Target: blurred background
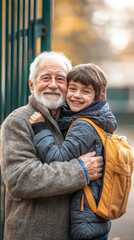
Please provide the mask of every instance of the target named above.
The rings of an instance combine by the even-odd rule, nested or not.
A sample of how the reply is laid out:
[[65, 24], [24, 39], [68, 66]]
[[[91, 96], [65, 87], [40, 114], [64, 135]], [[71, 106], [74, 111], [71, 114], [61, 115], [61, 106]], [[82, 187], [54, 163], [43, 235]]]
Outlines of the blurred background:
[[[91, 62], [101, 67], [107, 75], [108, 79], [107, 99], [110, 106], [117, 119], [118, 125], [116, 133], [127, 136], [131, 146], [134, 150], [134, 69], [134, 1], [130, 0], [1, 0], [0, 3], [0, 87], [0, 124], [9, 113], [16, 108], [27, 103], [29, 92], [28, 84], [29, 66], [32, 60], [41, 52], [45, 50], [50, 50], [62, 52], [72, 60], [73, 67], [78, 64]], [[134, 240], [134, 231], [134, 175], [126, 214], [118, 220], [112, 221], [112, 229], [109, 236], [109, 240]], [[1, 185], [0, 192], [0, 240], [3, 239], [4, 211], [4, 186], [0, 176]]]
[[106, 72], [108, 79], [108, 87], [107, 96], [110, 105], [116, 115], [117, 119], [122, 124], [129, 124], [134, 125], [134, 66], [133, 68], [134, 60], [134, 1], [128, 0], [68, 0], [54, 0], [54, 14], [52, 30], [52, 49], [58, 51], [63, 51], [72, 61], [73, 65], [90, 62], [97, 64]]
[[[134, 1], [130, 0], [54, 0], [54, 6], [52, 32], [52, 50], [63, 52], [72, 60], [73, 66], [78, 64], [91, 62], [101, 67], [108, 77], [108, 82], [107, 99], [110, 106], [118, 121], [118, 127], [116, 132], [122, 135], [126, 135], [132, 148], [134, 149]], [[109, 236], [109, 240], [134, 240], [134, 173], [133, 175], [133, 180], [128, 204], [127, 213], [119, 219], [112, 221], [112, 228]]]

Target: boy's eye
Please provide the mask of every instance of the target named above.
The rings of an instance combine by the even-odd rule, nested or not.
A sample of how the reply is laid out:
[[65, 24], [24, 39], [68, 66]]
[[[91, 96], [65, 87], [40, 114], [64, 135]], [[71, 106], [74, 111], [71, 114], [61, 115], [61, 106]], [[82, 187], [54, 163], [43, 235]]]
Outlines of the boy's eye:
[[86, 90], [84, 91], [82, 92], [88, 94], [91, 92]]
[[72, 87], [67, 89], [71, 90], [69, 91], [75, 91], [76, 89]]

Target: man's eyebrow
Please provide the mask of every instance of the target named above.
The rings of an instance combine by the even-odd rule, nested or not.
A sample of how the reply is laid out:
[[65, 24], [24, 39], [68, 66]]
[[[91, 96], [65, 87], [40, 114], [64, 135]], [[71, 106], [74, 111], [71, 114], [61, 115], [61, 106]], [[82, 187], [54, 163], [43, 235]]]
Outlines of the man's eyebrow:
[[[51, 73], [49, 72], [43, 72], [45, 73], [41, 73], [40, 76], [41, 77], [45, 76], [46, 75], [51, 75]], [[55, 75], [60, 76], [66, 78], [67, 75], [63, 73], [58, 73]]]
[[51, 74], [48, 72], [43, 72], [45, 73], [42, 73], [41, 72], [40, 77]]
[[67, 75], [63, 73], [58, 73], [57, 76], [65, 77], [65, 79]]

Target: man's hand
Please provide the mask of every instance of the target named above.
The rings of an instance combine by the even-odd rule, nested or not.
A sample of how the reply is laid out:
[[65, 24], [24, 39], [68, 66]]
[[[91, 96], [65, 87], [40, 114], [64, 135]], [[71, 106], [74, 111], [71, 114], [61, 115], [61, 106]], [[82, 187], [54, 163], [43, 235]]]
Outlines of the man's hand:
[[101, 177], [102, 177], [103, 163], [103, 157], [101, 156], [97, 156], [95, 157], [96, 152], [91, 152], [86, 154], [85, 154], [79, 157], [84, 163], [86, 167], [90, 180], [95, 180]]

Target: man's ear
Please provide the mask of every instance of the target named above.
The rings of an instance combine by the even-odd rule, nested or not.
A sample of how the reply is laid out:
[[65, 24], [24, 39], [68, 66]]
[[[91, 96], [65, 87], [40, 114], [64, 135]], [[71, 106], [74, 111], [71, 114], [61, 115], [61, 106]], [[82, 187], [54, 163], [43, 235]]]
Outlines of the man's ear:
[[30, 78], [29, 81], [29, 86], [31, 94], [35, 93], [34, 92], [34, 86], [33, 82], [31, 82]]

